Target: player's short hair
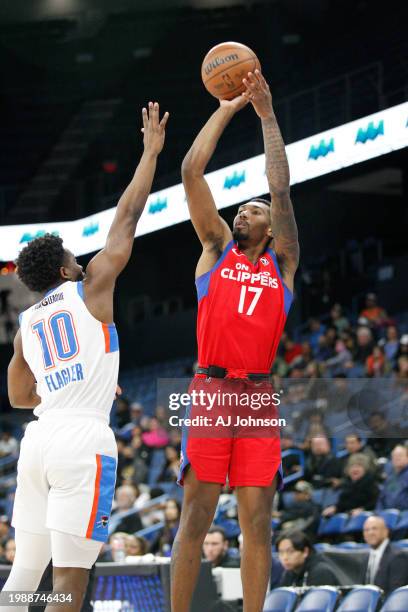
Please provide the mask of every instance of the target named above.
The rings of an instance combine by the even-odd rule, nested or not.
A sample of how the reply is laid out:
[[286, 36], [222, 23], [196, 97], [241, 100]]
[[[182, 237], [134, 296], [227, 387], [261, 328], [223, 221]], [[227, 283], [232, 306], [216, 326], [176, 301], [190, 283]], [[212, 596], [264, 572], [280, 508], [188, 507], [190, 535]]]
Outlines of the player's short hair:
[[62, 239], [59, 237], [48, 233], [43, 236], [33, 240], [25, 247], [21, 251], [16, 261], [18, 278], [31, 290], [38, 292], [43, 292], [58, 284], [61, 280], [60, 269], [64, 264], [65, 252]]

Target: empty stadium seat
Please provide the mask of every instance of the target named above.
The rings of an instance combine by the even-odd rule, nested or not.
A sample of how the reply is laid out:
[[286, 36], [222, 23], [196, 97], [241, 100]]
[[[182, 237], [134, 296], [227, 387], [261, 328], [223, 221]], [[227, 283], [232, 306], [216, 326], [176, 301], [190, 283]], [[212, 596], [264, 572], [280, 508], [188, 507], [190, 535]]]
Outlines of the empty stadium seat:
[[378, 587], [370, 585], [355, 588], [347, 595], [338, 608], [336, 612], [375, 612], [377, 608], [382, 592]]
[[395, 590], [394, 592], [389, 595], [381, 609], [380, 612], [406, 612], [408, 609], [408, 587], [406, 586]]
[[394, 530], [396, 527], [400, 516], [400, 512], [398, 509], [392, 508], [394, 509], [388, 509], [377, 512], [378, 516], [381, 516], [384, 520], [387, 526], [390, 530]]
[[327, 586], [328, 587], [321, 587], [311, 588], [304, 597], [296, 609], [296, 612], [333, 612], [339, 596], [339, 593], [336, 588]]
[[396, 530], [408, 530], [408, 510], [404, 510], [404, 511], [400, 513], [399, 519], [395, 527]]
[[343, 527], [342, 533], [348, 533], [361, 532], [363, 528], [364, 523], [368, 517], [373, 513], [365, 511], [357, 515], [351, 516]]
[[283, 588], [278, 588], [269, 593], [265, 601], [263, 612], [292, 612], [296, 604], [298, 597], [296, 592], [293, 588], [281, 587]]
[[319, 526], [318, 534], [319, 536], [326, 535], [333, 535], [342, 533], [345, 525], [348, 519], [348, 515], [345, 513], [339, 513], [327, 519], [322, 519]]

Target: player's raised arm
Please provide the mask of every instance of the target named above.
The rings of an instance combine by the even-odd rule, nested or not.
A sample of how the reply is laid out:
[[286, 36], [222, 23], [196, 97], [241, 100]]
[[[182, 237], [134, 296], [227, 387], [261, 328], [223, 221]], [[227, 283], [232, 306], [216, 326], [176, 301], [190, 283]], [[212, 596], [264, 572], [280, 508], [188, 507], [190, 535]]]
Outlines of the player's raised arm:
[[114, 219], [108, 234], [105, 248], [92, 259], [87, 268], [86, 275], [86, 286], [97, 285], [101, 287], [112, 286], [120, 273], [126, 265], [131, 254], [137, 223], [143, 211], [152, 186], [158, 156], [163, 148], [165, 137], [165, 129], [169, 114], [166, 112], [160, 122], [159, 109], [159, 104], [150, 102], [147, 109], [142, 109], [144, 151], [131, 181], [122, 195], [118, 203]]
[[37, 406], [41, 403], [41, 399], [36, 392], [36, 382], [32, 372], [24, 358], [22, 344], [21, 333], [19, 329], [14, 340], [14, 353], [8, 367], [8, 392], [10, 404], [14, 408], [33, 408]]
[[290, 197], [290, 179], [288, 162], [286, 154], [285, 147], [273, 109], [272, 98], [268, 85], [261, 73], [256, 70], [254, 74], [249, 73], [248, 78], [243, 80], [248, 90], [243, 94], [250, 100], [262, 122], [262, 126], [266, 160], [266, 172], [271, 198], [271, 223], [274, 242], [274, 248], [281, 266], [284, 279], [289, 288], [293, 290], [293, 280], [299, 261], [299, 252], [298, 233], [292, 203]]
[[204, 177], [206, 167], [214, 152], [220, 137], [235, 113], [246, 105], [247, 101], [242, 95], [230, 101], [222, 100], [219, 108], [210, 118], [199, 133], [183, 161], [182, 168], [182, 177], [192, 222], [204, 249], [215, 250], [221, 252], [232, 237], [231, 231], [225, 221], [220, 217], [208, 184]]

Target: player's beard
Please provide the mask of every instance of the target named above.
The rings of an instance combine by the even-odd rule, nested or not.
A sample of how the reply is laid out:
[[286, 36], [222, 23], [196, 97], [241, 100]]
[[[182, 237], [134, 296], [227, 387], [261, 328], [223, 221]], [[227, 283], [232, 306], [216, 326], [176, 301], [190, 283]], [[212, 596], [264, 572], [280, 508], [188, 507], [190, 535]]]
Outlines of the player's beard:
[[248, 228], [234, 228], [233, 231], [233, 237], [236, 242], [241, 242], [239, 241], [247, 240], [249, 237], [249, 232]]

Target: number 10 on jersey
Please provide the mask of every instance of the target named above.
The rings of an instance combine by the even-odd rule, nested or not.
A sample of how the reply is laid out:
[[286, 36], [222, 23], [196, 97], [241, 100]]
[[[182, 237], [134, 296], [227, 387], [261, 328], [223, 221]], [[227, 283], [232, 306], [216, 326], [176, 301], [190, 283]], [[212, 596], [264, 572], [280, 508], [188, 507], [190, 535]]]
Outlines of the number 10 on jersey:
[[[70, 360], [78, 354], [79, 348], [75, 327], [71, 313], [67, 311], [60, 311], [50, 316], [48, 320], [48, 332], [44, 319], [41, 320], [32, 325], [32, 330], [37, 336], [40, 342], [45, 370], [55, 366], [55, 359], [62, 361]], [[53, 340], [51, 345], [50, 338]]]

